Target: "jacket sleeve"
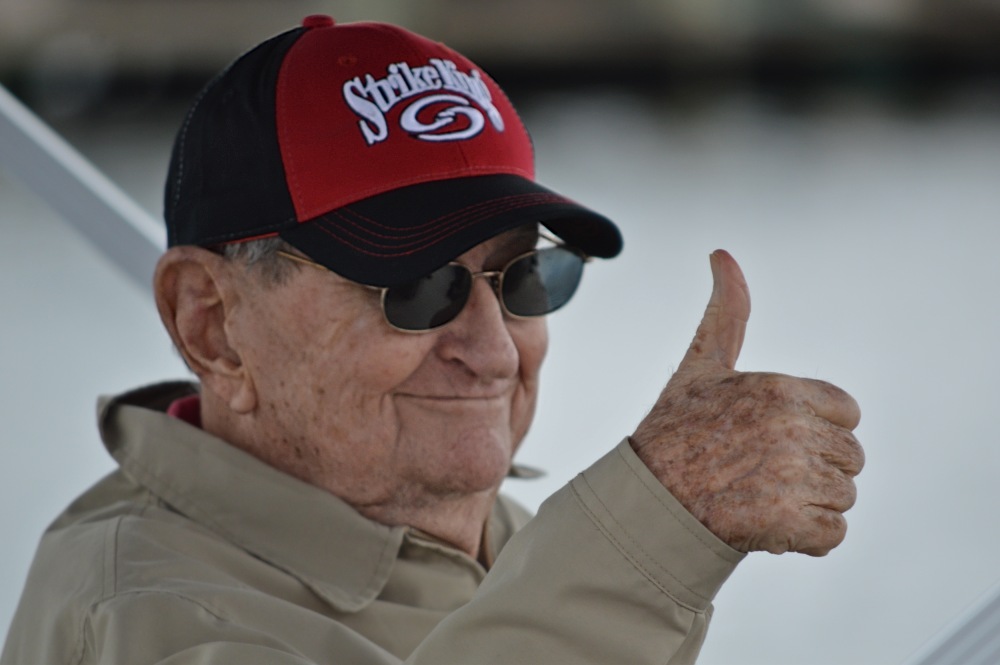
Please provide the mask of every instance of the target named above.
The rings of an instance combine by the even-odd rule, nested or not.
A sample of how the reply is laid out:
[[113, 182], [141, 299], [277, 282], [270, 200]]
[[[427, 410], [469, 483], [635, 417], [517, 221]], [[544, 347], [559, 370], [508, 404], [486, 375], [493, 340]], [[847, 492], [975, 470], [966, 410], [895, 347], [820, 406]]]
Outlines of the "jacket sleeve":
[[435, 663], [694, 663], [704, 639], [712, 610], [711, 601], [743, 555], [727, 546], [690, 515], [644, 466], [626, 440], [541, 505], [538, 515], [508, 543], [471, 602], [441, 623], [407, 661], [415, 665]]

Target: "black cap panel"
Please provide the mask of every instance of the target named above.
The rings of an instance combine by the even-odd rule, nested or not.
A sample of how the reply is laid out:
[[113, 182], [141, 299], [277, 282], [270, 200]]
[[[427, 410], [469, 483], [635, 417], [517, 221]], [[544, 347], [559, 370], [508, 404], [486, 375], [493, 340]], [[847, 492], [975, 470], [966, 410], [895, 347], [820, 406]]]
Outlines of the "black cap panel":
[[426, 274], [479, 244], [507, 230], [529, 223], [541, 223], [567, 243], [591, 256], [610, 258], [620, 253], [622, 241], [619, 231], [609, 220], [527, 179], [512, 175], [494, 175], [437, 181], [399, 189], [341, 208], [282, 232], [282, 238], [331, 270], [353, 281], [378, 286], [388, 286], [402, 283]]
[[286, 53], [304, 31], [299, 27], [264, 42], [245, 54], [205, 87], [192, 107], [175, 141], [165, 196], [165, 214], [168, 230], [168, 245], [194, 244], [203, 246], [272, 233], [296, 222], [294, 209], [288, 190], [277, 137], [275, 114], [275, 92], [279, 71]]

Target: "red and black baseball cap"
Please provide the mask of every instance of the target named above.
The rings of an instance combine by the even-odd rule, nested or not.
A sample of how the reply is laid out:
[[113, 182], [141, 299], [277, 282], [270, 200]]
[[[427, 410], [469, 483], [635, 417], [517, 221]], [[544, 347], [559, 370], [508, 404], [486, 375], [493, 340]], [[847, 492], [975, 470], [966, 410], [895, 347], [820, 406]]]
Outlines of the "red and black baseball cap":
[[176, 138], [164, 198], [169, 245], [211, 246], [276, 235], [340, 275], [361, 283], [387, 287], [420, 277], [493, 236], [525, 223], [539, 222], [567, 243], [594, 257], [610, 258], [621, 252], [622, 238], [613, 222], [535, 183], [532, 141], [512, 105], [498, 85], [469, 60], [444, 45], [392, 25], [370, 22], [337, 24], [327, 16], [309, 16], [300, 27], [273, 37], [244, 54], [209, 83], [196, 98]]

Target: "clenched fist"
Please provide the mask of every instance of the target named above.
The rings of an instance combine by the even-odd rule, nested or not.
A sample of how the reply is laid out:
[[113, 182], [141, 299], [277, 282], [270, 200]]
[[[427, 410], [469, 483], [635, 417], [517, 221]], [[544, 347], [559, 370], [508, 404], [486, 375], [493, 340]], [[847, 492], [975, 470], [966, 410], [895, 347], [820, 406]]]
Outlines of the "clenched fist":
[[729, 254], [719, 249], [710, 256], [715, 285], [706, 312], [690, 348], [654, 406], [632, 436], [631, 443], [638, 456], [689, 511], [722, 540], [739, 551], [801, 552], [821, 557], [839, 544], [847, 532], [843, 514], [856, 502], [854, 478], [862, 469], [865, 454], [852, 433], [860, 418], [858, 405], [847, 393], [828, 383], [778, 374], [734, 371], [750, 311], [749, 291], [739, 266]]

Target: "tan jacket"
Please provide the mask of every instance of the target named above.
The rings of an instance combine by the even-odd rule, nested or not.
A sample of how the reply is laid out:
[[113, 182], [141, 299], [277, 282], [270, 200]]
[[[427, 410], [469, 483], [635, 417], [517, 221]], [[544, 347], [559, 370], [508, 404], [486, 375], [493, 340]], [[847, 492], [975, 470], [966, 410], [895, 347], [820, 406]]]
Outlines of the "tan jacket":
[[504, 498], [497, 501], [489, 527], [491, 548], [501, 551], [489, 574], [472, 558], [412, 530], [370, 522], [334, 496], [279, 472], [207, 433], [163, 412], [170, 402], [192, 391], [188, 384], [155, 385], [100, 404], [100, 425], [105, 444], [121, 467], [75, 501], [44, 534], [0, 660], [3, 665], [214, 663], [417, 663], [693, 663], [706, 632], [713, 596], [741, 558], [684, 511], [644, 467], [625, 442], [551, 497], [530, 522], [523, 510]]

